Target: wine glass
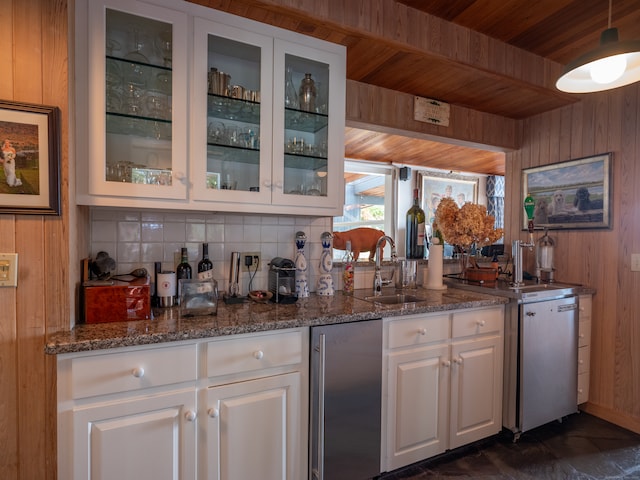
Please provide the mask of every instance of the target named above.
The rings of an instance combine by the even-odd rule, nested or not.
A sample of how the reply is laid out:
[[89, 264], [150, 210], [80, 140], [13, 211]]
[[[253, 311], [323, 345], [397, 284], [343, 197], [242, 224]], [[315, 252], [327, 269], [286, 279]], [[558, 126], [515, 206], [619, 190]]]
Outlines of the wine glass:
[[172, 67], [172, 31], [168, 29], [161, 32], [156, 39], [156, 45], [161, 54], [163, 61], [163, 65], [166, 67]]

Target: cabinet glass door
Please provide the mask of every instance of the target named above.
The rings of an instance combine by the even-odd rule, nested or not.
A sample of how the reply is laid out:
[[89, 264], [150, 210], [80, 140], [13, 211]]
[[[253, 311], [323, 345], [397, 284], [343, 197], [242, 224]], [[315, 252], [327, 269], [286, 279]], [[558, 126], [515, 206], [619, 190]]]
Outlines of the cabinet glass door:
[[180, 91], [179, 85], [186, 85], [186, 17], [181, 13], [129, 1], [127, 10], [117, 8], [96, 6], [91, 2], [93, 25], [103, 20], [104, 36], [91, 35], [96, 39], [89, 53], [90, 71], [89, 103], [91, 112], [104, 112], [102, 118], [89, 117], [97, 123], [91, 130], [90, 151], [97, 155], [91, 158], [91, 189], [93, 193], [170, 198], [186, 198], [186, 187], [181, 181], [186, 169], [186, 122], [179, 119], [186, 119], [186, 94]]
[[195, 23], [196, 27], [193, 100], [192, 143], [195, 153], [193, 160], [192, 179], [195, 199], [208, 200], [214, 199], [238, 202], [257, 203], [270, 201], [268, 153], [271, 147], [271, 77], [272, 39], [261, 35], [197, 18]]
[[325, 207], [336, 201], [342, 206], [343, 193], [342, 166], [344, 159], [344, 63], [342, 58], [334, 53], [276, 40], [274, 108], [275, 116], [274, 126], [282, 125], [282, 129], [274, 135], [274, 178], [282, 188], [274, 190], [274, 203], [286, 204], [313, 205]]

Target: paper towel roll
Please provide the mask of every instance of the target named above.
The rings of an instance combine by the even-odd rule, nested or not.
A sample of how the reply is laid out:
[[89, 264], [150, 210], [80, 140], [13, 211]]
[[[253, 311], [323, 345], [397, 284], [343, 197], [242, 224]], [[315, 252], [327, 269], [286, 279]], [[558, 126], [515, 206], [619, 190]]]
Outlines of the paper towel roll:
[[432, 244], [429, 249], [429, 256], [427, 272], [427, 281], [423, 288], [439, 290], [446, 289], [446, 285], [443, 285], [442, 279], [443, 271], [443, 245], [437, 244]]

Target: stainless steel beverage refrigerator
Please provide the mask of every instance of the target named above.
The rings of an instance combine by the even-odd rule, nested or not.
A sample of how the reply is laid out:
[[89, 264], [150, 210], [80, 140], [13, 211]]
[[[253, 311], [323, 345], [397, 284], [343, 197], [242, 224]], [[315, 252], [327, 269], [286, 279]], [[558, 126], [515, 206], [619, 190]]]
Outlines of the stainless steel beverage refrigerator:
[[382, 333], [382, 319], [357, 322], [311, 327], [310, 423], [310, 480], [362, 480], [374, 477], [380, 474], [381, 426]]

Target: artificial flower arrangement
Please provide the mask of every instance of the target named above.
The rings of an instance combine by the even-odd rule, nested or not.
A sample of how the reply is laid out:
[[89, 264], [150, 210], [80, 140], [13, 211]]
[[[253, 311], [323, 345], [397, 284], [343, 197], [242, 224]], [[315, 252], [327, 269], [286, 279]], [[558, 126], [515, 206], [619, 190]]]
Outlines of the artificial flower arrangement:
[[495, 218], [487, 213], [485, 206], [468, 202], [459, 207], [451, 197], [446, 197], [441, 200], [435, 212], [434, 232], [440, 231], [445, 242], [460, 247], [468, 253], [473, 244], [477, 248], [494, 243], [503, 236], [505, 230], [494, 228]]

